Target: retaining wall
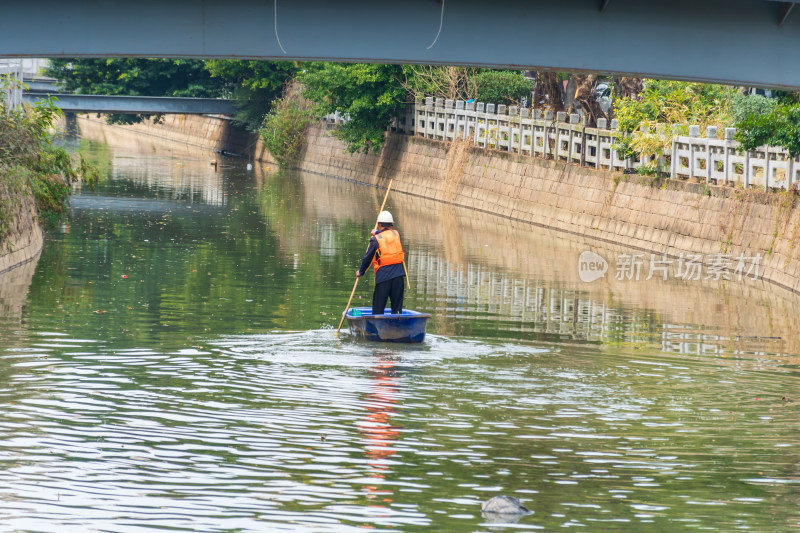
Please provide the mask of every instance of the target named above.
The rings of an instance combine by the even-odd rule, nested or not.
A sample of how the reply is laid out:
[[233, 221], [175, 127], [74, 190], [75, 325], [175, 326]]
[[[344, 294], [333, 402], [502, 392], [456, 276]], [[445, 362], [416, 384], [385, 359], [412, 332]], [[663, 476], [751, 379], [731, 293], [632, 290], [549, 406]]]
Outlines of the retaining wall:
[[0, 177], [0, 203], [3, 207], [4, 212], [9, 216], [9, 232], [4, 238], [0, 239], [0, 274], [37, 259], [43, 245], [43, 231], [36, 214], [34, 201], [30, 194], [23, 194], [18, 191], [9, 189], [4, 181], [4, 177]]
[[[232, 124], [230, 119], [221, 116], [205, 115], [184, 115], [176, 114], [164, 115], [160, 123], [154, 123], [150, 119], [137, 124], [125, 125], [109, 125], [104, 117], [93, 114], [79, 114], [73, 116], [78, 129], [92, 125], [95, 130], [99, 128], [109, 134], [114, 131], [135, 132], [170, 143], [192, 148], [216, 151], [224, 151], [248, 157], [258, 161], [275, 162], [264, 146], [260, 137]], [[66, 129], [71, 126], [68, 119]]]

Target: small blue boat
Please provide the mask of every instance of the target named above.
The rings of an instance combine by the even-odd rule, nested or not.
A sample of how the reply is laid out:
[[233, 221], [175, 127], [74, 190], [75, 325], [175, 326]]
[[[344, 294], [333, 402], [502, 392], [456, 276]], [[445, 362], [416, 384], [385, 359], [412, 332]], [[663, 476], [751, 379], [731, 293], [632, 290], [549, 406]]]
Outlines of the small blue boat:
[[358, 338], [372, 341], [406, 343], [419, 343], [424, 340], [427, 320], [432, 315], [404, 309], [401, 314], [391, 314], [391, 309], [385, 309], [385, 315], [372, 315], [372, 307], [357, 307], [348, 310], [346, 316], [351, 334]]

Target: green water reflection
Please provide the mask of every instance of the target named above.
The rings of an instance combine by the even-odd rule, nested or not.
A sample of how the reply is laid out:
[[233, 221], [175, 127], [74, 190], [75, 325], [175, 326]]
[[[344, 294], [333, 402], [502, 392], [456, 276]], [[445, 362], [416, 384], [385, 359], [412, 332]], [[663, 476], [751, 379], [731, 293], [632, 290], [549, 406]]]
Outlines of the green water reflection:
[[[49, 241], [34, 271], [20, 271], [0, 296], [0, 522], [14, 531], [98, 530], [109, 531], [354, 531], [366, 528], [401, 531], [483, 531], [501, 527], [480, 515], [480, 502], [499, 493], [519, 496], [534, 513], [519, 519], [513, 528], [552, 530], [573, 527], [593, 531], [792, 531], [800, 527], [799, 349], [795, 332], [796, 299], [758, 286], [649, 282], [581, 284], [574, 269], [578, 253], [594, 244], [393, 193], [389, 202], [407, 246], [412, 285], [406, 306], [435, 314], [423, 346], [381, 346], [333, 336], [383, 192], [332, 177], [245, 169], [244, 162], [226, 159], [214, 170], [209, 154], [172, 151], [156, 145], [147, 153], [83, 140], [79, 148], [97, 161], [105, 174], [99, 189], [76, 194], [69, 219]], [[370, 300], [369, 282], [358, 291], [363, 306]]]

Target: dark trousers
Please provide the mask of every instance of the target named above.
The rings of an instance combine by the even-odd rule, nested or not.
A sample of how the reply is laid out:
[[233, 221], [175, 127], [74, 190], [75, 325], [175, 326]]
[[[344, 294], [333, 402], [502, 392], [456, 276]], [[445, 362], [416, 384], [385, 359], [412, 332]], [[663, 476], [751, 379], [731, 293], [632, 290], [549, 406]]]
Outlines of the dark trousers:
[[384, 314], [384, 310], [386, 306], [387, 300], [391, 299], [391, 314], [400, 314], [402, 310], [405, 282], [405, 276], [399, 276], [383, 282], [376, 284], [374, 289], [372, 311], [373, 315]]

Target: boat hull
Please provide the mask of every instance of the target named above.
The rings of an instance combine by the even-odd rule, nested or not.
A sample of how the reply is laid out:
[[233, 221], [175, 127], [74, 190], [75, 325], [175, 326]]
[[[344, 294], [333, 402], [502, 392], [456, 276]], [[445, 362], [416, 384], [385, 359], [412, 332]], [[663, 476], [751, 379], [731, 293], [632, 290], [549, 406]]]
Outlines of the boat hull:
[[346, 317], [351, 334], [360, 339], [381, 342], [412, 343], [419, 343], [424, 340], [427, 320], [431, 315], [410, 310], [404, 310], [400, 315], [392, 315], [390, 309], [386, 309], [384, 315], [372, 315], [372, 307], [360, 307], [348, 309]]

